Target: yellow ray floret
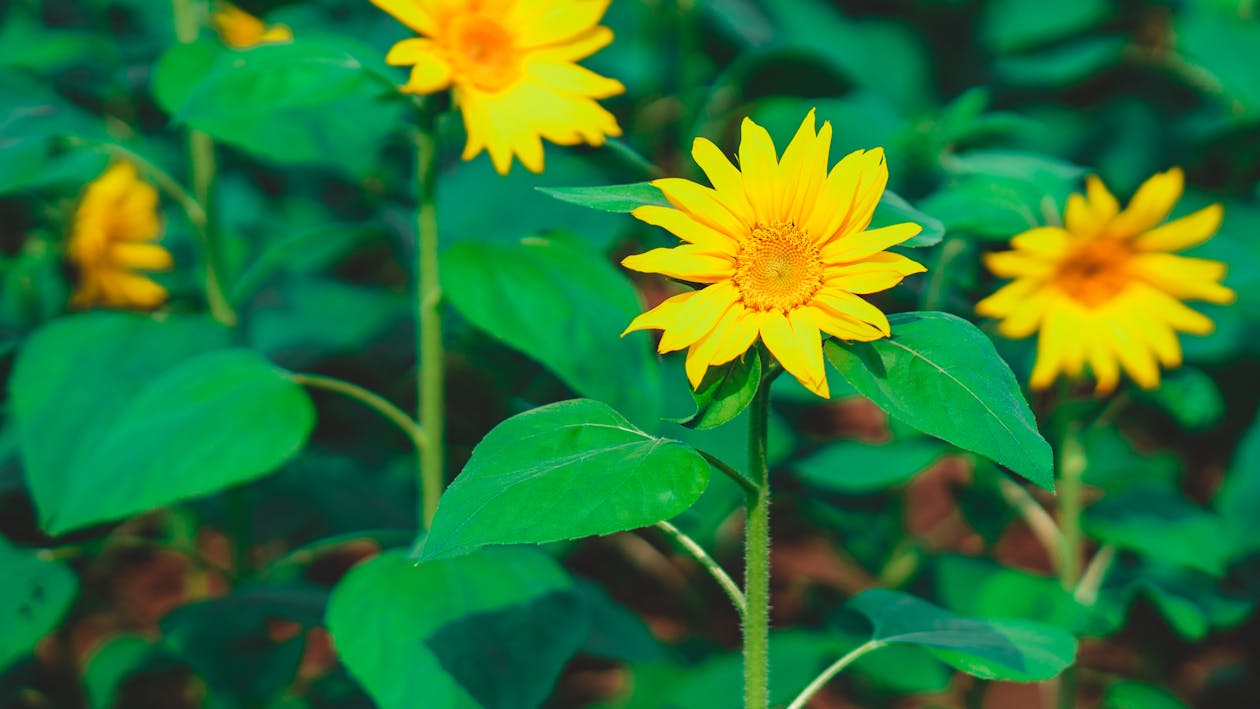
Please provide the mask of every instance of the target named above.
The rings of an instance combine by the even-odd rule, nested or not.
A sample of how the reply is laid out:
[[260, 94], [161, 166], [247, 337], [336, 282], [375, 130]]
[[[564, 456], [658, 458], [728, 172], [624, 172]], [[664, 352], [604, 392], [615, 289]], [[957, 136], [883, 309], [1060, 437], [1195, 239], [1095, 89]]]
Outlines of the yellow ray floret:
[[212, 17], [212, 23], [225, 44], [233, 48], [244, 49], [267, 43], [281, 43], [293, 41], [292, 30], [284, 24], [268, 25], [258, 18], [230, 3], [221, 3]]
[[675, 296], [636, 318], [626, 330], [661, 329], [660, 353], [687, 348], [686, 372], [693, 387], [698, 387], [708, 368], [732, 361], [760, 339], [784, 368], [820, 397], [829, 395], [823, 364], [822, 335], [867, 342], [890, 335], [889, 323], [883, 312], [859, 296], [891, 288], [907, 276], [926, 270], [917, 261], [884, 250], [918, 234], [920, 226], [908, 223], [867, 230], [889, 177], [881, 148], [849, 154], [828, 171], [832, 127], [826, 121], [818, 131], [812, 110], [780, 158], [767, 131], [749, 119], [744, 120], [737, 169], [712, 142], [698, 137], [691, 153], [713, 187], [677, 178], [653, 181], [673, 206], [643, 206], [632, 212], [636, 218], [669, 231], [685, 243], [628, 257], [622, 262], [627, 268], [709, 285]]
[[161, 271], [171, 269], [173, 263], [170, 253], [156, 243], [162, 231], [158, 213], [158, 195], [154, 187], [140, 180], [133, 165], [126, 162], [112, 164], [100, 177], [88, 185], [77, 208], [67, 250], [69, 258], [78, 270], [78, 282], [71, 303], [79, 308], [102, 304], [108, 307], [150, 309], [166, 301], [167, 293], [163, 287], [138, 271]]
[[622, 83], [602, 76], [576, 64], [611, 43], [613, 32], [599, 23], [611, 0], [371, 0], [422, 37], [403, 40], [392, 47], [385, 60], [392, 65], [413, 67], [403, 92], [426, 94], [450, 88], [455, 102], [462, 112], [468, 140], [462, 157], [467, 160], [486, 150], [499, 174], [507, 174], [514, 157], [533, 173], [544, 170], [542, 139], [561, 145], [587, 144], [598, 145], [622, 133], [614, 117], [596, 101], [624, 92]]
[[1185, 299], [1222, 304], [1234, 301], [1234, 292], [1221, 284], [1227, 266], [1217, 261], [1184, 257], [1169, 253], [1203, 243], [1217, 231], [1224, 213], [1217, 203], [1162, 225], [1182, 193], [1185, 178], [1177, 167], [1147, 179], [1124, 209], [1096, 176], [1088, 177], [1085, 194], [1072, 194], [1067, 201], [1063, 227], [1037, 227], [1012, 238], [1012, 250], [986, 255], [986, 265], [996, 276], [1015, 279], [976, 305], [977, 314], [999, 318], [998, 332], [1013, 339], [1039, 334], [1037, 357], [1029, 386], [1035, 389], [1047, 389], [1061, 374], [1079, 378], [1089, 366], [1100, 394], [1115, 390], [1122, 370], [1145, 389], [1158, 387], [1161, 367], [1172, 368], [1181, 364], [1181, 351], [1176, 333], [1209, 334], [1214, 326], [1208, 318], [1182, 304]]

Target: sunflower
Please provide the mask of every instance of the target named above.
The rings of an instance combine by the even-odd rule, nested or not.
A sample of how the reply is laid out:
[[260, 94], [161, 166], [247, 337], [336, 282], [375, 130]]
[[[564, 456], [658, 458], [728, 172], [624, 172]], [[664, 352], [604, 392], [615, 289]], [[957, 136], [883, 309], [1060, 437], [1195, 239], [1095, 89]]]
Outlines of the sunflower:
[[1030, 382], [1032, 389], [1046, 389], [1062, 373], [1079, 378], [1088, 364], [1100, 393], [1111, 392], [1118, 383], [1121, 369], [1144, 389], [1158, 387], [1161, 366], [1174, 369], [1183, 359], [1176, 332], [1205, 335], [1214, 330], [1212, 320], [1182, 304], [1185, 299], [1222, 304], [1234, 301], [1235, 293], [1220, 283], [1228, 269], [1219, 261], [1179, 256], [1172, 253], [1204, 242], [1217, 231], [1224, 213], [1219, 203], [1161, 225], [1183, 192], [1184, 176], [1179, 168], [1155, 175], [1142, 184], [1124, 210], [1098, 177], [1088, 177], [1085, 194], [1072, 194], [1067, 201], [1063, 225], [1034, 228], [1012, 238], [1013, 250], [985, 255], [987, 268], [999, 277], [1016, 279], [976, 305], [977, 314], [1001, 319], [997, 331], [1010, 338], [1024, 338], [1039, 332], [1036, 361]]
[[691, 153], [714, 188], [679, 178], [653, 181], [673, 207], [641, 206], [632, 213], [640, 220], [666, 229], [687, 243], [673, 248], [660, 248], [622, 260], [627, 268], [707, 285], [672, 297], [633, 320], [626, 331], [661, 329], [660, 353], [687, 348], [686, 372], [693, 387], [698, 387], [709, 367], [732, 361], [760, 339], [783, 367], [812, 391], [824, 398], [829, 396], [822, 355], [822, 332], [847, 340], [870, 341], [889, 336], [890, 328], [884, 313], [859, 295], [887, 290], [909, 275], [927, 270], [919, 262], [884, 250], [916, 235], [922, 227], [911, 222], [866, 230], [889, 178], [882, 148], [852, 152], [828, 171], [832, 126], [826, 121], [816, 133], [814, 111], [809, 112], [780, 160], [768, 131], [747, 118], [743, 122], [737, 169], [711, 141], [697, 137]]
[[140, 180], [133, 164], [119, 162], [109, 166], [102, 175], [88, 185], [76, 210], [67, 250], [69, 258], [77, 268], [79, 281], [72, 298], [72, 306], [83, 307], [99, 304], [109, 307], [149, 309], [161, 304], [167, 297], [167, 290], [137, 270], [162, 271], [172, 267], [173, 261], [169, 252], [155, 242], [162, 231], [158, 214], [158, 194], [154, 187]]
[[514, 155], [530, 172], [542, 172], [544, 163], [542, 138], [560, 145], [588, 144], [601, 145], [607, 137], [622, 134], [615, 118], [595, 101], [624, 92], [622, 83], [597, 74], [576, 64], [612, 42], [613, 32], [599, 23], [611, 0], [371, 0], [375, 4], [423, 37], [403, 40], [394, 45], [385, 59], [390, 65], [413, 66], [409, 80], [400, 90], [424, 95], [451, 87], [455, 104], [461, 109], [468, 139], [462, 156], [467, 161], [486, 149], [498, 173], [507, 175]]
[[218, 10], [212, 15], [212, 23], [224, 43], [233, 48], [240, 49], [250, 48], [263, 43], [282, 43], [292, 41], [293, 37], [291, 29], [283, 24], [267, 25], [261, 20], [236, 6], [229, 3], [221, 3]]

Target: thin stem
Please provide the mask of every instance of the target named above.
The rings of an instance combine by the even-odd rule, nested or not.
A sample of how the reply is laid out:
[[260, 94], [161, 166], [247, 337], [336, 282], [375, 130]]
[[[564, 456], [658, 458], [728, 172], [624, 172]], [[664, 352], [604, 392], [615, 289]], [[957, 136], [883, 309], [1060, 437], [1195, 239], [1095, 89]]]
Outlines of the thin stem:
[[669, 536], [696, 559], [703, 566], [726, 593], [742, 617], [746, 611], [746, 603], [743, 594], [738, 586], [718, 563], [706, 551], [699, 543], [673, 525], [666, 521], [662, 521], [654, 525]]
[[[1081, 520], [1083, 509], [1082, 477], [1086, 462], [1079, 422], [1072, 421], [1067, 423], [1059, 454], [1060, 475], [1058, 484], [1060, 543], [1057, 559], [1060, 584], [1066, 591], [1073, 592], [1081, 576], [1081, 562], [1083, 539]], [[1057, 680], [1058, 703], [1059, 709], [1072, 709], [1076, 706], [1077, 682], [1075, 667], [1067, 667]]]
[[939, 310], [944, 303], [946, 288], [950, 271], [949, 264], [966, 249], [966, 243], [963, 239], [946, 239], [941, 245], [936, 263], [932, 271], [932, 275], [924, 292], [921, 304], [922, 310]]
[[1048, 512], [1032, 496], [1024, 487], [1011, 480], [1004, 478], [999, 481], [1000, 490], [1006, 502], [1016, 509], [1052, 559], [1057, 559], [1063, 545], [1062, 534], [1057, 524]]
[[[236, 326], [237, 316], [227, 297], [223, 281], [221, 258], [211, 222], [211, 201], [216, 171], [216, 162], [213, 139], [198, 130], [188, 130], [188, 146], [193, 186], [193, 199], [200, 208], [198, 219], [189, 214], [205, 268], [205, 295], [212, 317], [225, 326]], [[205, 4], [194, 0], [172, 0], [173, 18], [176, 35], [181, 44], [196, 42], [205, 14]]]
[[339, 393], [357, 401], [374, 410], [392, 423], [409, 438], [418, 451], [428, 444], [422, 427], [401, 409], [379, 395], [358, 385], [336, 378], [319, 375], [294, 373], [289, 375], [293, 381], [303, 386]]
[[748, 499], [745, 538], [745, 590], [746, 608], [743, 626], [743, 649], [745, 692], [745, 709], [767, 709], [769, 702], [769, 658], [768, 654], [770, 549], [769, 509], [770, 503], [767, 450], [770, 384], [763, 378], [750, 408], [749, 470], [760, 491]]
[[720, 459], [713, 455], [702, 450], [697, 452], [699, 452], [711, 466], [715, 468], [730, 478], [742, 487], [747, 495], [751, 497], [760, 494], [760, 488], [753, 481]]
[[1084, 606], [1093, 606], [1097, 600], [1099, 590], [1105, 577], [1115, 559], [1116, 549], [1113, 545], [1103, 545], [1095, 554], [1086, 568], [1073, 594], [1076, 601]]
[[435, 193], [437, 156], [436, 118], [431, 107], [422, 104], [419, 109], [419, 123], [416, 141], [417, 188], [418, 192], [416, 289], [418, 313], [418, 367], [417, 386], [419, 422], [427, 437], [427, 445], [419, 449], [418, 460], [421, 492], [420, 513], [422, 528], [429, 529], [444, 483], [444, 354], [440, 313], [442, 293], [439, 277], [438, 246], [438, 230]]
[[870, 640], [854, 649], [842, 657], [822, 672], [793, 700], [787, 709], [804, 709], [807, 703], [811, 699], [833, 678], [851, 664], [862, 656], [883, 646], [882, 642], [875, 640]]

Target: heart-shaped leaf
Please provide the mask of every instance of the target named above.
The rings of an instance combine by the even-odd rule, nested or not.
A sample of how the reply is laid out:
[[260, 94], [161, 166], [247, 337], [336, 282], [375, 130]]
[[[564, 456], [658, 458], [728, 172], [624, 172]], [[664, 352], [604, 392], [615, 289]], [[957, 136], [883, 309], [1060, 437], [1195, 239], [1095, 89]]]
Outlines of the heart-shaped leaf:
[[710, 473], [707, 461], [686, 444], [645, 434], [607, 405], [591, 400], [572, 400], [542, 407], [511, 418], [494, 428], [475, 448], [467, 465], [441, 498], [420, 558], [439, 559], [462, 555], [485, 545], [542, 543], [634, 529], [671, 518], [689, 507], [704, 492]]

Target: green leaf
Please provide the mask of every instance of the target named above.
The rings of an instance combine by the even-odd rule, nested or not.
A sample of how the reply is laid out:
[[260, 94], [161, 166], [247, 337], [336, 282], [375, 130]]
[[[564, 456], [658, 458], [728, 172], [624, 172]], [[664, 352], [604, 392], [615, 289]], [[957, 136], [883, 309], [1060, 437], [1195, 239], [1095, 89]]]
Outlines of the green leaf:
[[945, 228], [941, 221], [916, 209], [907, 201], [892, 191], [885, 190], [877, 206], [868, 229], [875, 229], [894, 224], [906, 222], [912, 222], [920, 225], [923, 229], [916, 235], [898, 246], [909, 248], [926, 247], [938, 244], [944, 236]]
[[1021, 618], [1050, 624], [1078, 633], [1087, 629], [1089, 610], [1078, 604], [1056, 579], [1002, 566], [990, 561], [973, 557], [947, 555], [937, 559], [935, 569], [936, 587], [942, 605], [956, 613], [969, 616], [984, 614], [999, 617]]
[[709, 464], [691, 447], [644, 433], [607, 405], [592, 400], [574, 400], [549, 405], [512, 417], [490, 431], [474, 450], [467, 465], [443, 495], [421, 554], [422, 559], [439, 559], [465, 554], [484, 545], [543, 543], [639, 528], [673, 517], [689, 507], [703, 493], [709, 478]]
[[1102, 709], [1189, 709], [1187, 705], [1170, 692], [1158, 686], [1134, 680], [1122, 680], [1109, 684], [1102, 699]]
[[848, 382], [890, 415], [923, 432], [989, 458], [1046, 489], [1053, 490], [1053, 465], [1051, 449], [1038, 431], [1035, 420], [1010, 369], [996, 352], [990, 340], [971, 323], [944, 313], [924, 312], [891, 315], [892, 337], [867, 343], [830, 341], [825, 348], [826, 357]]
[[805, 484], [827, 491], [848, 494], [863, 494], [876, 492], [906, 483], [927, 468], [942, 455], [942, 448], [937, 442], [921, 439], [909, 439], [883, 444], [869, 444], [858, 441], [841, 441], [830, 444], [791, 466]]
[[1205, 83], [1210, 87], [1219, 89], [1205, 91], [1209, 96], [1222, 102], [1230, 113], [1239, 116], [1253, 117], [1260, 112], [1260, 78], [1251, 68], [1260, 57], [1260, 25], [1252, 21], [1240, 21], [1238, 17], [1203, 3], [1177, 13], [1177, 20], [1173, 30], [1177, 39], [1176, 49], [1193, 68], [1205, 70]]
[[871, 640], [885, 644], [903, 644], [923, 647], [939, 659], [959, 670], [980, 678], [1013, 681], [1036, 681], [1053, 678], [1074, 661], [1077, 641], [1063, 629], [1035, 622], [1012, 620], [987, 620], [957, 616], [911, 595], [875, 588], [856, 596], [845, 605], [866, 617], [875, 628]]
[[967, 176], [921, 201], [923, 207], [939, 217], [950, 231], [960, 231], [991, 239], [1005, 240], [1040, 224], [1040, 203], [1044, 193], [1029, 181], [996, 176]]
[[415, 563], [400, 551], [387, 552], [352, 569], [334, 588], [325, 619], [341, 659], [382, 709], [411, 709], [421, 697], [426, 706], [477, 709], [530, 709], [544, 702], [561, 670], [586, 637], [588, 618], [567, 574], [545, 554], [529, 548], [491, 548], [456, 559]]
[[88, 706], [92, 709], [110, 709], [118, 705], [118, 692], [128, 677], [146, 666], [161, 654], [151, 639], [138, 635], [123, 634], [114, 636], [96, 648], [88, 658], [82, 672], [82, 681], [87, 694]]
[[0, 672], [8, 667], [11, 663], [34, 649], [39, 640], [56, 628], [77, 594], [78, 580], [74, 573], [66, 564], [51, 557], [46, 551], [24, 549], [11, 545], [6, 538], [0, 537], [0, 578], [4, 579], [0, 586]]
[[[846, 649], [843, 644], [826, 634], [814, 631], [791, 630], [772, 633], [769, 638], [770, 703], [775, 706], [785, 705], [831, 661], [841, 656]], [[676, 683], [637, 706], [655, 709], [691, 709], [702, 707], [725, 709], [742, 706], [742, 657], [737, 653], [717, 655], [689, 669]]]
[[163, 322], [133, 315], [98, 313], [59, 319], [31, 336], [19, 354], [10, 385], [24, 468], [43, 526], [55, 534], [130, 515], [222, 489], [264, 475], [292, 457], [302, 447], [314, 423], [314, 410], [306, 393], [279, 370], [254, 353], [241, 350], [215, 350], [223, 344], [223, 331], [201, 319], [173, 318]]
[[1213, 502], [1213, 507], [1222, 518], [1239, 552], [1249, 552], [1260, 548], [1260, 515], [1255, 514], [1260, 507], [1260, 416], [1258, 416], [1243, 436], [1229, 467], [1223, 483]]
[[1002, 52], [1007, 52], [1024, 49], [1074, 34], [1098, 24], [1112, 11], [1107, 0], [1064, 0], [1054, 3], [1046, 3], [1039, 0], [1003, 0], [999, 2], [986, 3], [980, 19], [979, 29], [983, 42], [988, 46]]
[[1141, 390], [1140, 398], [1155, 404], [1186, 429], [1196, 431], [1210, 428], [1220, 422], [1224, 415], [1224, 398], [1212, 377], [1202, 370], [1192, 367], [1182, 367], [1167, 374], [1156, 390]]
[[661, 412], [659, 363], [646, 334], [633, 333], [622, 339], [621, 332], [641, 310], [639, 298], [628, 278], [600, 255], [574, 241], [558, 238], [531, 237], [513, 245], [466, 241], [448, 248], [442, 258], [443, 291], [453, 306], [474, 325], [537, 360], [580, 395], [604, 401], [644, 427], [656, 424]]
[[1152, 486], [1138, 486], [1109, 496], [1088, 508], [1084, 518], [1084, 527], [1090, 535], [1107, 544], [1140, 552], [1156, 559], [1193, 568], [1217, 576], [1222, 575], [1235, 550], [1232, 540], [1220, 518], [1188, 501], [1175, 490]]
[[541, 192], [561, 201], [601, 211], [620, 213], [628, 213], [641, 206], [652, 205], [669, 207], [671, 205], [660, 190], [649, 182], [593, 187], [535, 187]]
[[1131, 46], [1128, 38], [1113, 36], [1095, 36], [1083, 38], [1066, 44], [1024, 54], [1001, 57], [994, 63], [994, 71], [1006, 84], [1023, 87], [1044, 86], [1067, 86], [1088, 78], [1103, 70], [1120, 64]]
[[724, 366], [709, 368], [698, 390], [692, 391], [696, 404], [696, 414], [677, 422], [687, 427], [704, 430], [718, 427], [732, 420], [745, 410], [754, 397], [761, 383], [762, 370], [761, 359], [756, 350], [751, 350]]

